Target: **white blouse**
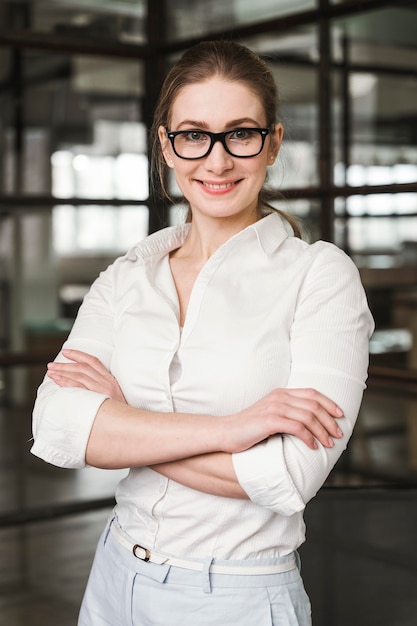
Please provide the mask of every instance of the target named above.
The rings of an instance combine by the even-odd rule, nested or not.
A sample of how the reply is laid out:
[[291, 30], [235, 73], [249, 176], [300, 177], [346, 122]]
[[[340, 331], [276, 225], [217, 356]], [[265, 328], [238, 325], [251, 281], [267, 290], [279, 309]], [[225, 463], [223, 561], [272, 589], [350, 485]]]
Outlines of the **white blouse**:
[[[169, 252], [183, 244], [191, 225], [173, 226], [151, 235], [101, 273], [84, 300], [65, 347], [85, 351], [98, 357], [117, 379], [129, 404], [147, 410], [215, 415], [231, 414], [246, 408], [277, 387], [316, 388], [336, 402], [346, 414], [339, 422], [345, 436], [331, 448], [312, 450], [294, 436], [278, 435], [232, 457], [238, 481], [251, 499], [243, 500], [210, 495], [178, 484], [145, 467], [132, 468], [116, 489], [117, 515], [123, 529], [142, 545], [178, 556], [240, 559], [286, 555], [304, 542], [303, 508], [319, 489], [346, 446], [358, 414], [367, 375], [369, 338], [374, 328], [357, 269], [345, 253], [327, 242], [308, 244], [290, 235], [280, 216], [274, 212], [226, 241], [208, 260], [194, 283], [184, 326], [180, 333], [178, 299], [169, 264]], [[84, 466], [87, 441], [97, 411], [106, 396], [83, 389], [61, 388], [46, 377], [40, 388], [34, 410], [32, 453], [57, 466], [77, 468]]]

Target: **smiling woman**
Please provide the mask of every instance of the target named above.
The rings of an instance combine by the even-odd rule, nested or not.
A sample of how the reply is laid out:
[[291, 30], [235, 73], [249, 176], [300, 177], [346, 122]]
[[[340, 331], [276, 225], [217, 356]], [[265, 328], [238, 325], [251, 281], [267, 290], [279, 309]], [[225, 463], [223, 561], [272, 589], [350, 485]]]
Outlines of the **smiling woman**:
[[275, 161], [284, 132], [276, 117], [277, 91], [268, 66], [248, 49], [233, 42], [204, 42], [187, 51], [165, 79], [153, 126], [154, 172], [164, 180], [167, 167], [172, 169], [189, 206], [189, 223], [162, 230], [146, 238], [102, 273], [86, 296], [69, 337], [40, 388], [34, 411], [34, 454], [63, 467], [132, 468], [117, 490], [115, 510], [100, 540], [80, 613], [79, 626], [159, 624], [213, 626], [226, 623], [242, 626], [311, 625], [310, 604], [300, 576], [297, 549], [305, 540], [303, 513], [306, 503], [316, 494], [346, 446], [358, 414], [367, 375], [368, 345], [373, 323], [356, 267], [343, 252], [326, 242], [303, 243], [291, 218], [267, 205], [262, 192], [268, 166]]
[[[199, 219], [199, 227], [212, 230], [216, 247], [236, 232], [259, 218], [258, 196], [265, 180], [267, 166], [274, 162], [280, 146], [283, 130], [281, 124], [270, 123], [270, 129], [266, 128], [268, 122], [262, 100], [248, 85], [216, 75], [201, 82], [184, 86], [179, 92], [172, 104], [169, 121], [169, 131], [161, 124], [157, 130], [163, 154], [168, 166], [173, 168], [178, 185], [190, 204], [193, 220]], [[217, 106], [218, 101], [222, 103], [221, 107]], [[223, 221], [227, 220], [226, 230]], [[211, 215], [216, 221], [209, 220]]]

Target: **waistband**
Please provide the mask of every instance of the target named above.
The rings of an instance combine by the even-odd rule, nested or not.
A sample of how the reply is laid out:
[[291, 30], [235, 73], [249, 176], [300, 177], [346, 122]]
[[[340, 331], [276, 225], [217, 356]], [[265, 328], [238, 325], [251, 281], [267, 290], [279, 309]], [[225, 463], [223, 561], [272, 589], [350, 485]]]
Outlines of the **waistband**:
[[[128, 550], [137, 558], [142, 561], [162, 565], [167, 565], [195, 571], [202, 572], [206, 569], [206, 560], [197, 560], [178, 558], [162, 554], [135, 543], [127, 537], [119, 527], [114, 519], [110, 525], [110, 530], [118, 543]], [[296, 559], [295, 555], [290, 555], [289, 559], [280, 563], [260, 565], [243, 566], [211, 563], [209, 569], [209, 573], [214, 574], [242, 575], [264, 575], [281, 573], [290, 571], [296, 568]]]

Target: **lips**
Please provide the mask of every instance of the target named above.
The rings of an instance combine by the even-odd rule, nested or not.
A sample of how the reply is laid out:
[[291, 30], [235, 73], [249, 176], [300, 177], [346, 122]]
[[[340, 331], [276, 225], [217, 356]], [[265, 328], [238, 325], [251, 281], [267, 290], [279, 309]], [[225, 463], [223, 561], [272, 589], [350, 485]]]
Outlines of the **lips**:
[[203, 181], [199, 181], [205, 189], [216, 192], [219, 192], [226, 191], [236, 186], [240, 181], [238, 179], [237, 181], [221, 183], [215, 183]]
[[221, 190], [229, 188], [233, 186], [235, 184], [233, 183], [225, 183], [221, 184], [207, 183], [203, 181], [202, 182], [203, 186], [207, 187], [214, 190]]

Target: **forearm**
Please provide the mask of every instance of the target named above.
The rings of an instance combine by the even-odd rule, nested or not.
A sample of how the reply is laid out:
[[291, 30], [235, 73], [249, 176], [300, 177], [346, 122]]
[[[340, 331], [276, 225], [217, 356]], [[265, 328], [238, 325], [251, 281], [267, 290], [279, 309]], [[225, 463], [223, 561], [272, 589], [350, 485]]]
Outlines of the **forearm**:
[[231, 454], [223, 453], [220, 452], [196, 456], [175, 462], [153, 465], [151, 469], [176, 482], [196, 490], [213, 495], [232, 498], [246, 499], [249, 498], [239, 484], [233, 467]]
[[[97, 412], [86, 448], [86, 462], [91, 465], [104, 468], [123, 468], [158, 464], [216, 452], [236, 453], [247, 450], [259, 442], [284, 429], [297, 435], [313, 448], [317, 447], [313, 433], [327, 445], [333, 445], [333, 440], [329, 439], [329, 432], [334, 432], [338, 437], [336, 420], [327, 411], [337, 414], [340, 410], [332, 401], [311, 390], [278, 390], [272, 392], [250, 407], [232, 415], [222, 416], [154, 412], [137, 409], [119, 401], [106, 398]], [[307, 422], [307, 426], [301, 421], [293, 419], [292, 415], [303, 417]], [[316, 417], [310, 410], [316, 411]], [[322, 424], [326, 422], [328, 430]]]
[[89, 465], [109, 469], [124, 468], [170, 462], [218, 451], [227, 445], [222, 436], [222, 418], [210, 416], [175, 413], [165, 413], [153, 412], [137, 409], [116, 401], [109, 399], [104, 401], [98, 411], [92, 427], [86, 450], [86, 461]]

